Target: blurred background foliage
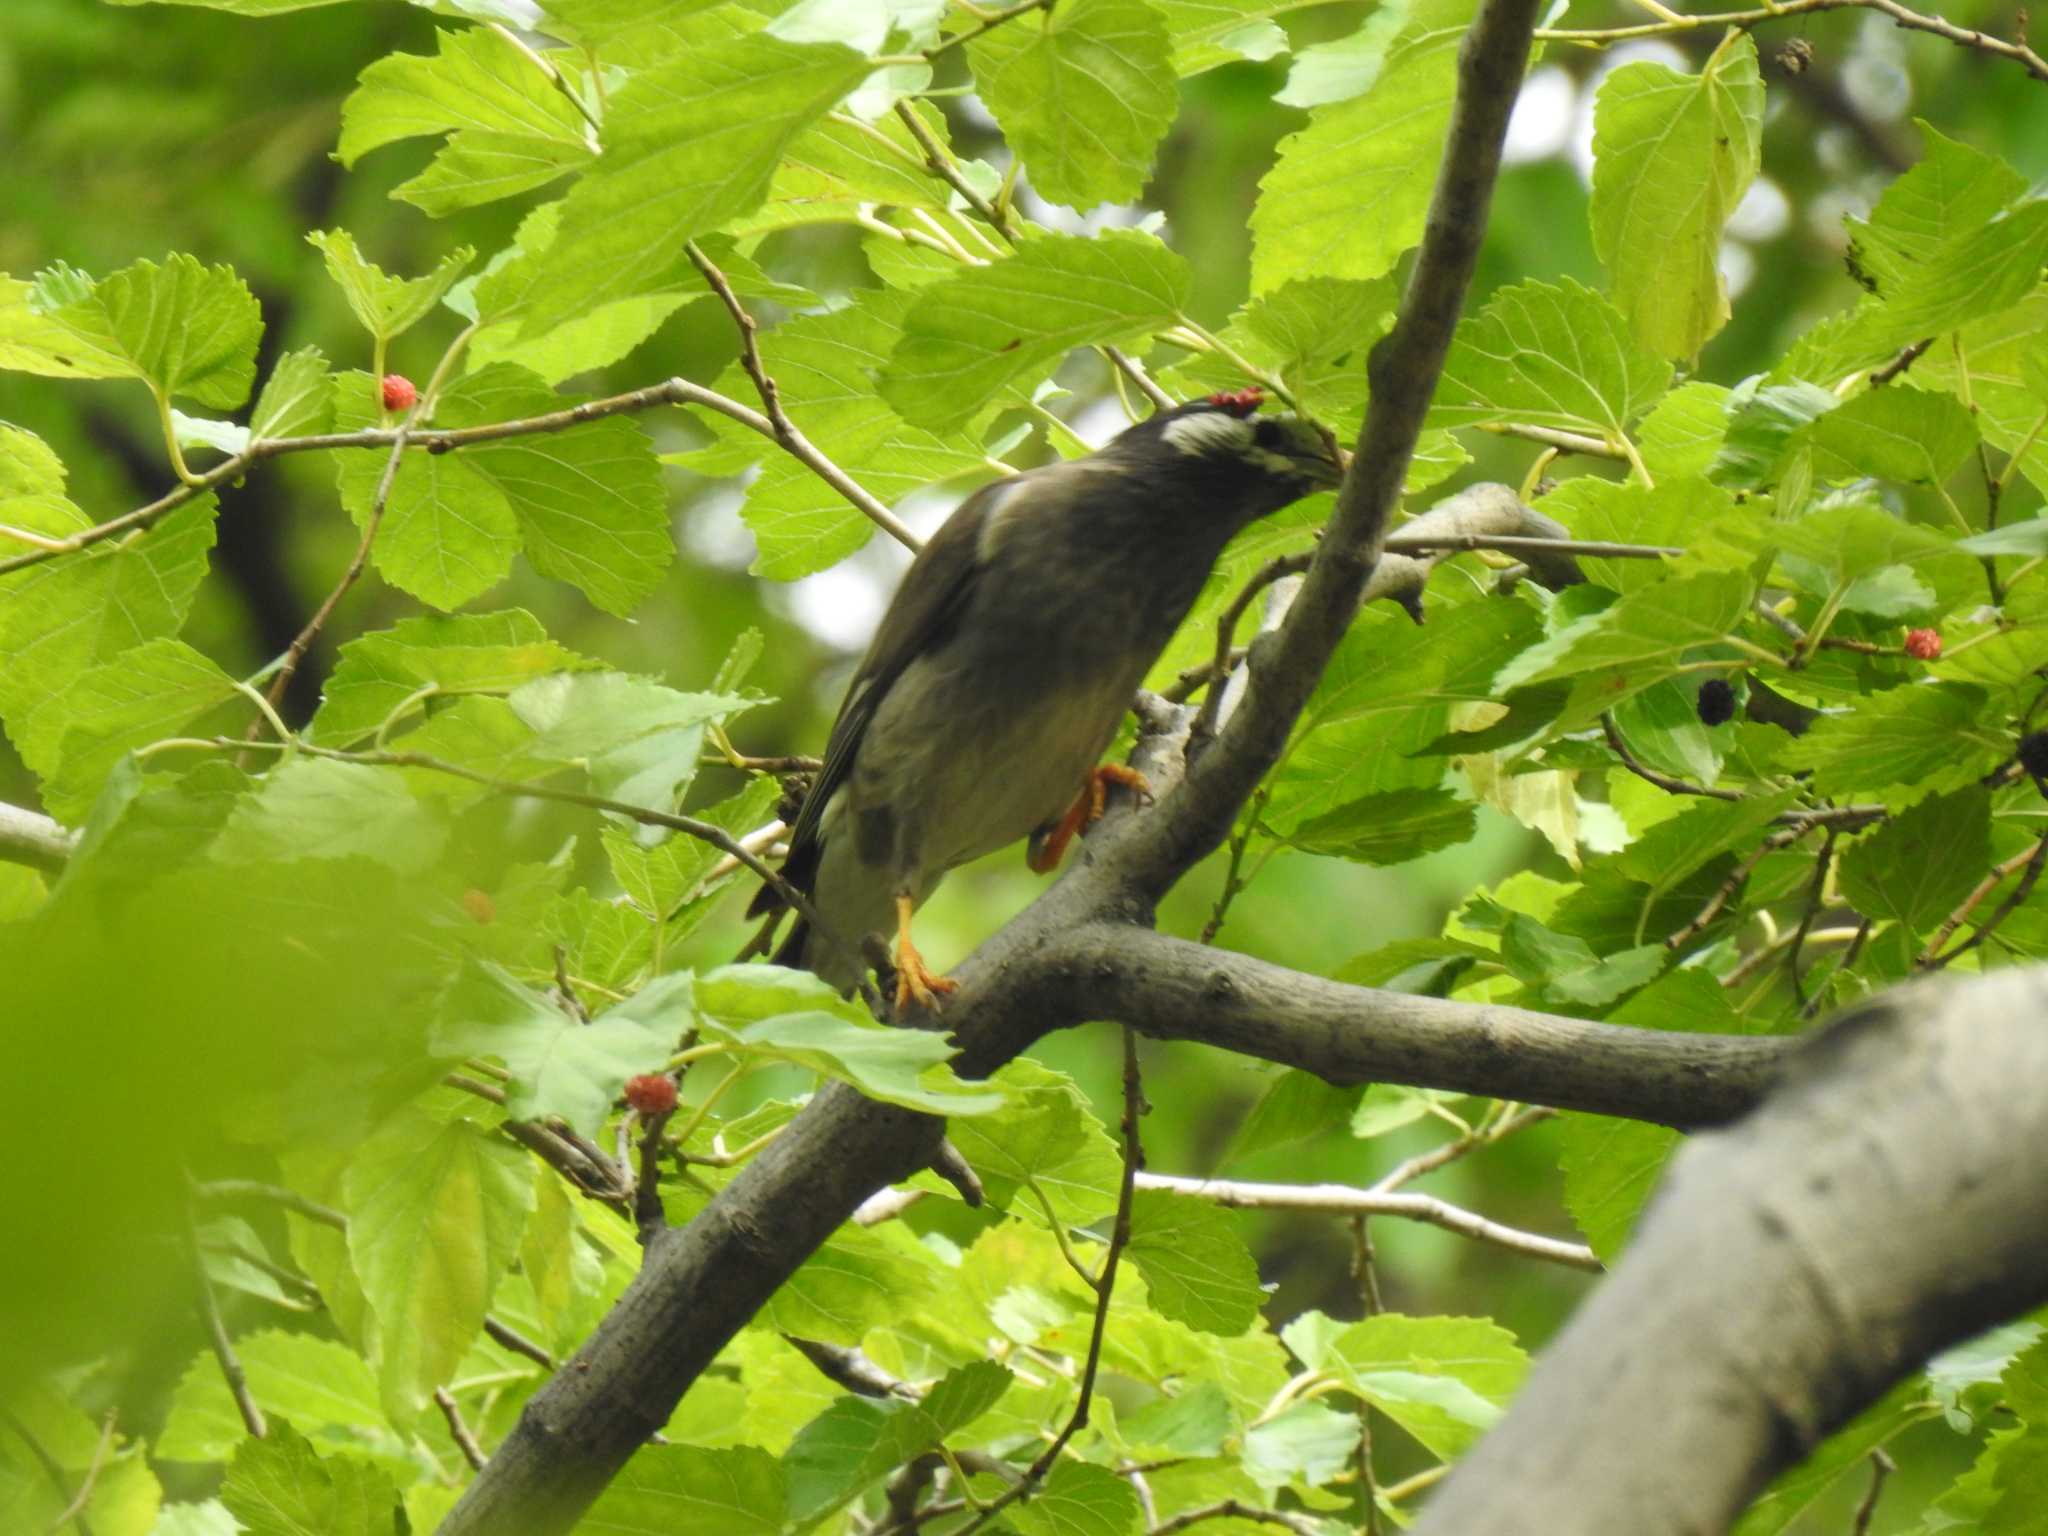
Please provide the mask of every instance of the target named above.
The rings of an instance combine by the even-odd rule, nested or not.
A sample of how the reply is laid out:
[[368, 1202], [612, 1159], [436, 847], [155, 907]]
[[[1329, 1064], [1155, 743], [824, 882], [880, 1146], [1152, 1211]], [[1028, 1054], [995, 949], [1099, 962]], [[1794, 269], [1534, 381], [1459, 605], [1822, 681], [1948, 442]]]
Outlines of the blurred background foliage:
[[[368, 3], [311, 10], [263, 22], [181, 7], [114, 8], [83, 0], [5, 0], [0, 33], [0, 270], [25, 276], [59, 260], [96, 273], [175, 250], [235, 266], [259, 296], [268, 326], [262, 372], [281, 350], [318, 344], [338, 368], [369, 366], [368, 348], [304, 232], [345, 226], [387, 271], [418, 274], [458, 244], [496, 250], [538, 194], [434, 220], [386, 196], [430, 157], [430, 139], [379, 149], [348, 175], [331, 158], [342, 101], [363, 66], [394, 51], [432, 52], [436, 18], [407, 4]], [[1700, 376], [1730, 385], [1763, 368], [1814, 321], [1854, 301], [1842, 223], [1919, 155], [1915, 118], [2008, 161], [2032, 182], [2048, 176], [2048, 96], [2020, 70], [1853, 10], [1787, 20], [1760, 31], [1769, 94], [1762, 177], [1735, 221], [1725, 256], [1735, 316], [1701, 358]], [[595, 611], [569, 587], [520, 573], [481, 605], [530, 608], [570, 648], [683, 688], [702, 687], [737, 634], [758, 626], [768, 642], [753, 682], [780, 702], [746, 716], [737, 745], [755, 754], [818, 751], [845, 679], [903, 561], [884, 538], [840, 568], [789, 586], [755, 580], [735, 486], [670, 471], [680, 561], [629, 621]], [[60, 1043], [65, 1060], [121, 1052], [153, 1091], [215, 1098], [236, 1091], [216, 1065], [236, 1054], [346, 1038], [344, 1020], [365, 1001], [336, 977], [247, 969], [248, 947], [192, 924], [196, 904], [141, 925], [149, 947], [195, 960], [191, 996], [128, 996], [120, 980], [132, 937], [75, 960], [93, 1006], [65, 999], [62, 1015], [100, 1020], [98, 1037]], [[1482, 806], [1479, 838], [1393, 872], [1280, 851], [1230, 911], [1219, 942], [1321, 974], [1400, 936], [1434, 934], [1464, 895], [1521, 867], [1564, 873], [1543, 841]], [[1290, 61], [1232, 63], [1190, 79], [1146, 199], [1196, 273], [1192, 313], [1217, 328], [1247, 293], [1251, 207], [1276, 145], [1306, 114], [1273, 101]], [[326, 465], [306, 456], [279, 461], [224, 493], [216, 567], [185, 634], [232, 672], [250, 673], [283, 648], [356, 545]], [[1529, 276], [1601, 282], [1585, 215], [1591, 94], [1602, 72], [1633, 56], [1697, 65], [1720, 35], [1706, 32], [1606, 53], [1552, 46], [1538, 61], [1518, 116], [1474, 295]], [[1148, 1161], [1160, 1172], [1365, 1182], [1449, 1129], [1432, 1119], [1371, 1142], [1333, 1135], [1235, 1158], [1233, 1134], [1268, 1077], [1262, 1068], [1188, 1047], [1148, 1047]], [[95, 1159], [90, 1121], [150, 1114], [146, 1095], [98, 1099], [84, 1082], [77, 1103], [50, 1105], [27, 1139], [65, 1166], [56, 1177], [10, 1168], [14, 1237], [48, 1223], [97, 1225], [104, 1273], [128, 1278], [138, 1335], [154, 1332], [164, 1388], [199, 1342], [185, 1306], [150, 1301], [151, 1267], [122, 1258], [122, 1197], [152, 1172]], [[0, 417], [42, 435], [70, 466], [73, 498], [97, 519], [153, 498], [171, 483], [144, 391], [0, 374]], [[1387, 1305], [1437, 1314], [1490, 1313], [1538, 1350], [1589, 1282], [1417, 1224], [1382, 1221], [1373, 1228]], [[1324, 1217], [1248, 1217], [1276, 1318], [1313, 1306], [1355, 1315], [1351, 1232]], [[1447, 1169], [1436, 1189], [1509, 1223], [1562, 1232], [1554, 1144], [1541, 1128]], [[919, 932], [937, 962], [953, 962], [1039, 888], [1014, 849], [952, 877]], [[731, 359], [730, 322], [710, 298], [683, 307], [646, 346], [577, 388], [602, 394], [680, 374], [709, 382]], [[769, 272], [829, 295], [873, 283], [853, 230], [816, 226], [770, 236], [758, 256]], [[294, 723], [309, 715], [334, 644], [418, 611], [370, 574], [351, 594], [288, 701]], [[594, 827], [586, 814], [524, 805], [503, 860], [548, 858], [575, 837], [579, 864], [601, 879]], [[1113, 1124], [1116, 1044], [1110, 1031], [1072, 1031], [1035, 1054], [1077, 1075]], [[1122, 424], [1114, 393], [1092, 360], [1074, 365], [1060, 411], [1098, 442]], [[1903, 1512], [1955, 1471], [1966, 1444], [1931, 1428], [1901, 1461], [1927, 1484], [1892, 1501]], [[1297, 46], [1349, 36], [1369, 6], [1310, 5], [1280, 18]], [[1214, 861], [1185, 882], [1161, 918], [1172, 932], [1199, 932], [1223, 880]], [[423, 376], [460, 323], [444, 311], [397, 344], [390, 367]], [[1460, 479], [1522, 479], [1532, 445], [1482, 438]], [[37, 1020], [59, 1017], [58, 998], [6, 997], [13, 1054], [41, 1050]], [[970, 100], [952, 99], [956, 145], [1003, 164], [1001, 142]], [[213, 1040], [206, 1018], [259, 1015], [265, 999], [278, 1031], [268, 1039]], [[696, 939], [707, 963], [729, 957], [743, 934], [736, 901]], [[1962, 0], [1940, 7], [1949, 20], [2009, 33], [2011, 8]], [[34, 782], [0, 743], [0, 799], [34, 805]], [[1640, 17], [1622, 5], [1584, 4], [1557, 25], [1611, 26]], [[665, 452], [697, 442], [679, 412], [646, 421]], [[736, 788], [732, 775], [707, 770], [695, 795], [715, 800]], [[934, 494], [911, 520], [928, 530], [952, 502]], [[250, 1009], [218, 1009], [221, 986], [250, 998]], [[1072, 218], [1026, 200], [1034, 217]], [[205, 1061], [179, 1046], [206, 1038]]]

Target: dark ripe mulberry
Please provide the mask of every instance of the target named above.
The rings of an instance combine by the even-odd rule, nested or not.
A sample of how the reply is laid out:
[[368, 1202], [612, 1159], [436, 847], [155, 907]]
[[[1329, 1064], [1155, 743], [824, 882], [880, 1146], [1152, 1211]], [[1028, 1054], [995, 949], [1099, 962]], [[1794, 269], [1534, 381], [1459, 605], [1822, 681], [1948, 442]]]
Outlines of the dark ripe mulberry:
[[1696, 705], [1698, 717], [1703, 724], [1714, 727], [1724, 724], [1733, 717], [1736, 707], [1735, 691], [1729, 681], [1723, 678], [1711, 678], [1701, 684], [1697, 692]]

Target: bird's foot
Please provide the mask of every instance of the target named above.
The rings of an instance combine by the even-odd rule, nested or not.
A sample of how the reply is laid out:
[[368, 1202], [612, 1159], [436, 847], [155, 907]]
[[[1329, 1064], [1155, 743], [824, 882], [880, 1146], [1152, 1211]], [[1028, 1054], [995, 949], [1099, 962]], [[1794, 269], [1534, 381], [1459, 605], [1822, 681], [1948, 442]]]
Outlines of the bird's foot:
[[1057, 823], [1041, 837], [1035, 834], [1027, 849], [1027, 865], [1036, 873], [1048, 873], [1057, 867], [1068, 845], [1076, 835], [1085, 833], [1104, 813], [1107, 789], [1111, 783], [1131, 790], [1142, 800], [1151, 800], [1150, 786], [1142, 773], [1122, 765], [1104, 763], [1091, 772], [1075, 800]]
[[899, 924], [897, 951], [895, 961], [895, 1007], [898, 1014], [905, 1012], [913, 1001], [928, 1013], [939, 1009], [939, 996], [957, 990], [959, 984], [951, 978], [931, 971], [912, 941], [910, 927], [912, 903], [908, 896], [899, 896], [897, 900]]

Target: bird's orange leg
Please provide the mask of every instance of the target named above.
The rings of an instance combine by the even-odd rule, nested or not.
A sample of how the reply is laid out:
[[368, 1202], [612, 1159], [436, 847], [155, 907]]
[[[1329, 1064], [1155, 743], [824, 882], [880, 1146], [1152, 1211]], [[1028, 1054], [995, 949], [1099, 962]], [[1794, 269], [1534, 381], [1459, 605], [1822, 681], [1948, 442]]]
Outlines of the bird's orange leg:
[[1104, 811], [1107, 786], [1113, 783], [1131, 790], [1142, 799], [1150, 799], [1149, 783], [1139, 771], [1121, 765], [1105, 764], [1097, 767], [1090, 773], [1076, 799], [1043, 840], [1034, 837], [1027, 850], [1027, 864], [1035, 872], [1043, 874], [1055, 869], [1072, 839], [1099, 820]]
[[914, 904], [909, 894], [899, 894], [896, 899], [898, 922], [898, 940], [895, 964], [896, 974], [895, 1007], [900, 1014], [913, 999], [927, 1011], [937, 1011], [938, 995], [954, 992], [959, 984], [950, 978], [931, 971], [912, 942], [911, 927]]

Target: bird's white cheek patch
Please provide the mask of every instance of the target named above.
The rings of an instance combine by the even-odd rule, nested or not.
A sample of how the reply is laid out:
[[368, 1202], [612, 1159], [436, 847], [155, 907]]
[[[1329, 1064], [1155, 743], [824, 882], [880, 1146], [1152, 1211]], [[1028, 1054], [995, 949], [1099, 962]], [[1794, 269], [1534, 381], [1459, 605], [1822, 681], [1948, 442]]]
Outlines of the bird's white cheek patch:
[[1162, 434], [1165, 442], [1179, 453], [1197, 456], [1220, 453], [1244, 454], [1253, 441], [1254, 429], [1250, 423], [1224, 412], [1198, 412], [1167, 423]]

